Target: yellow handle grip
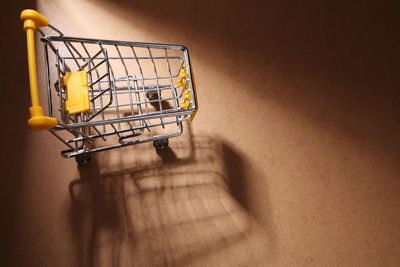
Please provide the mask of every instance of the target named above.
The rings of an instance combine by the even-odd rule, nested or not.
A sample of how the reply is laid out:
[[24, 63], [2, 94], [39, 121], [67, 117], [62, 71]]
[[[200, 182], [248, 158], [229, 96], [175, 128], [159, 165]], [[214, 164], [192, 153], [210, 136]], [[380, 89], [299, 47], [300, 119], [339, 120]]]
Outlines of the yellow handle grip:
[[48, 129], [54, 127], [58, 124], [56, 119], [48, 116], [44, 116], [42, 107], [40, 106], [37, 82], [36, 62], [35, 57], [35, 48], [34, 33], [37, 28], [48, 25], [48, 20], [43, 16], [39, 13], [34, 10], [26, 9], [21, 12], [21, 19], [24, 23], [24, 29], [27, 35], [27, 42], [28, 64], [30, 85], [30, 89], [32, 106], [30, 109], [31, 118], [28, 120], [28, 124], [31, 129], [36, 130], [43, 130]]

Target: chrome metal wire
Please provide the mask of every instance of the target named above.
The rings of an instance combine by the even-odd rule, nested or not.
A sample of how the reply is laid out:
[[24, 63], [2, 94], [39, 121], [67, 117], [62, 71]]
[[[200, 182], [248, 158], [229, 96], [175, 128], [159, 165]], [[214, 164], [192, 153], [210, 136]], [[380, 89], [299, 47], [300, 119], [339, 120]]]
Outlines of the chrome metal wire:
[[[58, 29], [49, 27], [59, 35], [46, 35], [41, 31], [45, 52], [45, 56], [49, 115], [57, 118], [60, 123], [49, 131], [68, 147], [61, 154], [66, 157], [71, 157], [84, 153], [101, 151], [128, 145], [152, 141], [163, 138], [175, 137], [182, 133], [182, 122], [189, 119], [197, 105], [192, 87], [189, 56], [187, 48], [179, 45], [117, 41], [69, 37], [64, 36]], [[90, 111], [72, 115], [65, 110], [64, 106], [68, 96], [67, 90], [62, 83], [62, 78], [66, 73], [72, 71], [86, 71], [88, 80]], [[188, 90], [192, 93], [192, 100], [190, 108], [180, 108], [180, 101], [184, 100], [184, 88], [178, 85], [179, 73], [185, 61], [188, 78], [186, 82], [189, 86]], [[95, 142], [96, 146], [92, 146], [94, 140], [101, 140]]]

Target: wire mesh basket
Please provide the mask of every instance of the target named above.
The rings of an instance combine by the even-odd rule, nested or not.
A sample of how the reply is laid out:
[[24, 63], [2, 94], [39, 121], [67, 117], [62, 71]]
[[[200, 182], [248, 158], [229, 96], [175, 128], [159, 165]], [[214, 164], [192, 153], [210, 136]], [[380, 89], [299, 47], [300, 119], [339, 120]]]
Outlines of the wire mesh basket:
[[[168, 146], [168, 138], [178, 136], [182, 133], [182, 121], [193, 120], [198, 108], [194, 82], [187, 48], [181, 45], [175, 45], [80, 38], [64, 36], [59, 30], [48, 24], [48, 20], [34, 10], [24, 10], [21, 14], [27, 36], [29, 69], [32, 105], [30, 109], [31, 117], [28, 122], [29, 127], [35, 130], [48, 130], [67, 146], [61, 153], [65, 157], [76, 157], [78, 162], [82, 163], [90, 159], [90, 153], [151, 141], [158, 150]], [[41, 40], [44, 47], [48, 105], [48, 116], [45, 116], [39, 102], [36, 78], [34, 35], [35, 29], [42, 34]], [[39, 27], [47, 26], [57, 34], [47, 36]]]

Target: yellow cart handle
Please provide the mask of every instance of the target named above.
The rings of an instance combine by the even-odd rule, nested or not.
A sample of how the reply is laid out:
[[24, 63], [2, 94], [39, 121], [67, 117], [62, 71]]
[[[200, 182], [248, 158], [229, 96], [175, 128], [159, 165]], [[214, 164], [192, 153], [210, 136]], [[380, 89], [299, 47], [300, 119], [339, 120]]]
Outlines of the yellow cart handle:
[[30, 111], [31, 117], [28, 122], [29, 127], [34, 130], [43, 130], [55, 127], [58, 123], [56, 118], [44, 116], [42, 107], [40, 106], [39, 99], [37, 81], [36, 63], [35, 56], [35, 46], [34, 33], [37, 28], [48, 25], [48, 19], [43, 16], [39, 13], [34, 10], [26, 9], [21, 12], [21, 19], [24, 23], [24, 29], [27, 35], [27, 43], [28, 63], [29, 73], [30, 87], [31, 99], [32, 107], [30, 107]]

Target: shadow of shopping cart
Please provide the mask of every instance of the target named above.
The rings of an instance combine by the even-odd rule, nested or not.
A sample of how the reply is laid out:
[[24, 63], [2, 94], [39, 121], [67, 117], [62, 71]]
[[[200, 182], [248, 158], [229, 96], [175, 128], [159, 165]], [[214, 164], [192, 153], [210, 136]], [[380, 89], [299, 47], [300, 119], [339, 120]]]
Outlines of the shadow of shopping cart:
[[167, 149], [156, 154], [151, 146], [141, 146], [133, 152], [129, 150], [120, 150], [114, 154], [105, 153], [103, 158], [97, 156], [91, 164], [80, 166], [81, 177], [70, 184], [70, 190], [73, 203], [71, 214], [73, 228], [80, 245], [80, 262], [86, 266], [175, 266], [190, 265], [205, 266], [260, 265], [268, 254], [268, 234], [248, 213], [244, 208], [245, 204], [240, 203], [232, 196], [231, 183], [225, 160], [226, 146], [217, 139], [204, 136], [193, 138], [188, 130], [185, 138], [178, 139]]

